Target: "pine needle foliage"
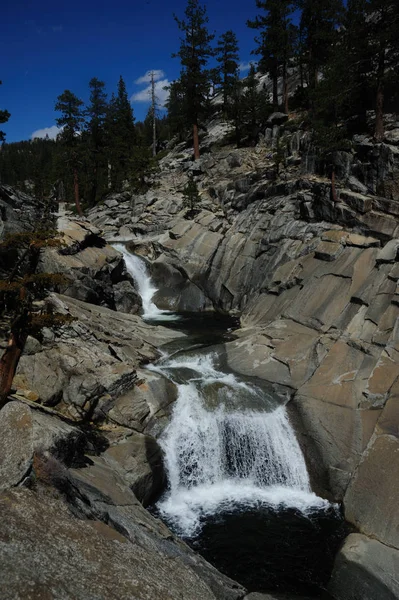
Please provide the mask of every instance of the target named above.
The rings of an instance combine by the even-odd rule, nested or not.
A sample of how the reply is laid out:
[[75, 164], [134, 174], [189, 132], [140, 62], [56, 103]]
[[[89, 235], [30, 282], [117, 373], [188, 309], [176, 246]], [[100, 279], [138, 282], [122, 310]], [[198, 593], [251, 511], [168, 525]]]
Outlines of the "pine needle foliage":
[[55, 315], [50, 311], [38, 307], [38, 302], [46, 297], [49, 291], [66, 285], [68, 281], [64, 275], [56, 273], [45, 273], [37, 272], [42, 249], [49, 247], [61, 247], [61, 241], [55, 237], [54, 232], [37, 231], [20, 233], [9, 235], [0, 243], [0, 253], [6, 253], [10, 256], [11, 251], [14, 259], [7, 274], [0, 281], [0, 316], [3, 330], [6, 329], [8, 343], [0, 361], [0, 408], [7, 402], [15, 372], [29, 335], [38, 335], [43, 327], [60, 327], [71, 321], [71, 317], [63, 315]]

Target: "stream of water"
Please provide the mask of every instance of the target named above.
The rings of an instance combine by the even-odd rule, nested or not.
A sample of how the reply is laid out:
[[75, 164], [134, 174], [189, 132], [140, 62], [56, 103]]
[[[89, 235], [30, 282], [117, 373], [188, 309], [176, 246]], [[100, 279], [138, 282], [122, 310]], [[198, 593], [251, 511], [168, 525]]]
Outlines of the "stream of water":
[[[191, 338], [192, 348], [188, 347], [187, 338], [180, 350], [176, 344], [163, 350], [163, 357], [149, 368], [172, 380], [177, 386], [178, 394], [169, 423], [159, 441], [163, 451], [169, 486], [154, 510], [170, 527], [222, 571], [244, 584], [250, 590], [274, 590], [297, 593], [318, 594], [327, 580], [342, 533], [342, 521], [338, 508], [312, 492], [304, 458], [281, 398], [267, 392], [249, 378], [244, 379], [220, 367], [219, 357], [223, 333], [220, 329], [213, 333], [213, 346], [209, 346], [211, 337], [204, 320], [203, 343], [197, 333]], [[123, 250], [127, 268], [135, 280], [143, 299], [144, 318], [157, 321], [174, 316], [158, 309], [151, 301], [156, 289], [147, 272], [145, 262]], [[174, 327], [179, 327], [179, 321], [174, 321]]]
[[159, 309], [152, 300], [154, 295], [157, 290], [148, 274], [145, 260], [138, 256], [128, 252], [125, 245], [116, 243], [112, 246], [123, 254], [124, 259], [127, 271], [131, 274], [136, 284], [137, 288], [142, 300], [143, 310], [143, 318], [149, 320], [168, 320], [173, 318], [173, 313]]

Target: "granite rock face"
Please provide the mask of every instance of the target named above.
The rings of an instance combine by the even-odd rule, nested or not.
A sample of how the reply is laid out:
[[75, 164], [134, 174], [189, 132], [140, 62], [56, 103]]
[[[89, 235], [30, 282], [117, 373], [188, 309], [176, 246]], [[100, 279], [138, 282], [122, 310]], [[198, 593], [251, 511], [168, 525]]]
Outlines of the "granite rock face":
[[[327, 490], [331, 498], [343, 502], [346, 516], [366, 538], [395, 553], [399, 547], [395, 524], [399, 521], [395, 472], [399, 421], [397, 395], [399, 376], [399, 265], [398, 261], [399, 215], [399, 154], [394, 133], [390, 133], [381, 145], [364, 136], [354, 136], [351, 152], [336, 152], [337, 202], [332, 199], [330, 182], [318, 171], [318, 158], [307, 131], [292, 131], [284, 123], [268, 127], [269, 133], [255, 149], [214, 151], [206, 169], [202, 166], [195, 174], [202, 198], [195, 214], [188, 217], [183, 208], [179, 191], [184, 185], [188, 171], [187, 157], [172, 154], [161, 163], [162, 175], [159, 196], [141, 204], [135, 216], [135, 227], [149, 235], [156, 250], [155, 263], [167, 264], [171, 273], [183, 273], [187, 281], [197, 286], [216, 309], [242, 315], [237, 339], [225, 345], [227, 366], [245, 375], [254, 375], [289, 391], [289, 410], [317, 489]], [[273, 152], [278, 136], [287, 149], [282, 177], [277, 179]], [[365, 570], [378, 588], [378, 564], [370, 552], [362, 552]], [[336, 571], [357, 568], [353, 560], [337, 563]], [[397, 599], [398, 591], [389, 591]]]
[[[137, 369], [143, 364], [157, 358], [157, 346], [182, 335], [165, 328], [147, 325], [138, 316], [115, 312], [107, 308], [93, 305], [65, 296], [53, 294], [47, 300], [55, 311], [70, 315], [74, 319], [70, 325], [62, 327], [58, 332], [50, 332], [34, 351], [21, 357], [13, 384], [16, 394], [29, 399], [29, 395], [43, 405], [52, 407], [69, 418], [78, 421], [102, 421], [115, 406], [118, 399], [129, 394], [132, 410], [141, 399], [134, 391], [137, 384], [144, 383], [137, 377]], [[149, 418], [155, 412], [149, 406], [147, 410]]]
[[399, 551], [386, 546], [375, 540], [359, 534], [350, 534], [338, 555], [328, 590], [334, 599], [339, 600], [390, 600], [396, 600], [399, 596], [399, 585], [397, 579], [397, 575], [399, 568]]
[[121, 254], [105, 242], [100, 230], [87, 221], [83, 221], [64, 216], [58, 219], [59, 238], [64, 246], [60, 249], [56, 248], [46, 248], [41, 254], [40, 271], [54, 273], [61, 273], [67, 278], [67, 282], [61, 291], [66, 295], [88, 303], [106, 306], [112, 309], [135, 314], [141, 309], [141, 300], [130, 275], [128, 274]]
[[[176, 391], [160, 377], [142, 379], [140, 366], [156, 357], [156, 347], [172, 333], [143, 324], [137, 316], [113, 312], [108, 308], [136, 311], [134, 290], [117, 253], [98, 239], [130, 240], [151, 248], [152, 275], [160, 290], [158, 299], [183, 310], [214, 308], [241, 316], [241, 331], [223, 349], [228, 367], [242, 374], [255, 375], [284, 392], [316, 488], [326, 490], [330, 497], [343, 503], [346, 516], [360, 533], [349, 536], [337, 558], [329, 592], [337, 600], [397, 599], [398, 509], [397, 469], [399, 353], [399, 255], [399, 151], [392, 131], [381, 145], [364, 136], [354, 137], [351, 152], [335, 153], [338, 201], [333, 201], [330, 183], [318, 169], [318, 158], [307, 130], [291, 131], [278, 116], [256, 149], [225, 149], [203, 155], [199, 164], [192, 164], [189, 151], [181, 146], [161, 161], [160, 185], [142, 196], [115, 195], [90, 212], [90, 221], [63, 225], [68, 253], [47, 252], [42, 269], [65, 272], [73, 280], [64, 296], [51, 296], [56, 310], [68, 312], [77, 319], [58, 333], [45, 331], [41, 340], [30, 340], [15, 380], [14, 399], [22, 399], [24, 407], [3, 409], [6, 441], [8, 424], [14, 422], [21, 438], [15, 445], [15, 459], [0, 464], [8, 482], [1, 489], [37, 481], [38, 488], [5, 491], [2, 500], [6, 517], [0, 534], [16, 597], [42, 593], [51, 559], [65, 551], [79, 559], [83, 574], [74, 581], [64, 561], [62, 574], [68, 588], [65, 596], [90, 597], [84, 582], [90, 581], [95, 592], [97, 581], [118, 598], [244, 598], [245, 591], [225, 579], [170, 536], [170, 532], [145, 512], [132, 490], [146, 505], [164, 483], [159, 451], [154, 438], [164, 428]], [[35, 415], [43, 412], [75, 430], [81, 422], [97, 424], [101, 440], [86, 442], [76, 456], [57, 454], [67, 433], [59, 430], [38, 448], [34, 441], [38, 428]], [[183, 208], [181, 192], [190, 173], [197, 180], [201, 200], [192, 214]], [[33, 535], [39, 537], [37, 576], [31, 589], [24, 588], [33, 565], [24, 548]], [[44, 493], [50, 526], [40, 538], [40, 518], [35, 513]], [[278, 138], [287, 150], [279, 178], [274, 153]], [[88, 530], [95, 522], [92, 551], [100, 556], [97, 563], [82, 548], [90, 548]], [[66, 546], [60, 549], [53, 534], [58, 526]], [[89, 579], [100, 563], [104, 571], [101, 577]], [[81, 539], [69, 511], [79, 518]], [[138, 589], [132, 574], [136, 570], [143, 582]], [[68, 503], [54, 495], [54, 486]], [[152, 567], [162, 575], [155, 582]], [[144, 574], [143, 565], [150, 561], [152, 566]], [[222, 135], [216, 123], [211, 131]]]
[[[121, 498], [120, 519], [133, 524], [130, 534], [96, 519], [87, 520], [77, 519], [59, 497], [44, 490], [31, 491], [24, 488], [0, 494], [2, 521], [0, 528], [0, 543], [2, 558], [0, 574], [0, 598], [33, 599], [51, 598], [55, 600], [66, 600], [70, 598], [81, 598], [87, 600], [113, 599], [118, 600], [151, 600], [155, 598], [195, 600], [237, 600], [244, 596], [244, 590], [222, 575], [180, 543], [173, 540], [167, 529], [154, 519], [135, 501], [134, 496]], [[110, 506], [110, 513], [118, 512], [118, 506]], [[34, 539], [34, 550], [30, 543]], [[113, 515], [113, 523], [118, 519]]]

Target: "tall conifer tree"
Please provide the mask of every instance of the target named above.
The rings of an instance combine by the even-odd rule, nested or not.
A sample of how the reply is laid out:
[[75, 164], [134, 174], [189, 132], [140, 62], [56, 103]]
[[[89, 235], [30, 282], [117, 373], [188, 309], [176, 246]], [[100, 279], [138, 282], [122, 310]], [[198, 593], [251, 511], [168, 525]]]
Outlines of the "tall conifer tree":
[[223, 101], [223, 107], [226, 112], [228, 106], [228, 102], [230, 101], [238, 79], [238, 68], [239, 54], [238, 41], [236, 35], [232, 30], [229, 30], [221, 35], [218, 41], [216, 51], [217, 60], [219, 64], [219, 75], [222, 87]]
[[375, 94], [375, 129], [374, 134], [376, 141], [382, 141], [384, 137], [384, 110], [385, 88], [387, 76], [394, 73], [398, 82], [399, 58], [399, 6], [397, 0], [369, 0], [366, 7], [367, 13], [367, 20], [369, 32], [369, 38], [374, 59], [373, 62], [373, 67]]
[[278, 106], [278, 77], [281, 76], [283, 81], [283, 105], [286, 112], [288, 112], [288, 68], [290, 59], [294, 56], [294, 48], [297, 30], [290, 19], [294, 10], [294, 2], [290, 0], [256, 0], [256, 7], [266, 13], [259, 15], [252, 21], [247, 22], [248, 27], [260, 30], [260, 35], [256, 40], [258, 44], [255, 54], [260, 55], [259, 66], [261, 71], [269, 74], [272, 80], [273, 88], [273, 105], [276, 110]]
[[109, 147], [109, 156], [111, 167], [111, 178], [112, 188], [118, 191], [121, 190], [123, 182], [128, 179], [130, 161], [135, 143], [135, 131], [133, 111], [129, 101], [124, 80], [121, 76], [118, 83], [117, 95], [112, 95], [108, 108], [108, 112], [106, 120], [106, 124]]
[[168, 87], [169, 94], [165, 106], [167, 110], [167, 115], [169, 132], [169, 136], [178, 135], [179, 139], [182, 139], [182, 135], [189, 125], [190, 127], [192, 124], [188, 122], [188, 117], [187, 98], [181, 80], [177, 79], [171, 83]]
[[81, 147], [81, 132], [83, 131], [84, 123], [83, 101], [69, 90], [65, 90], [57, 99], [55, 110], [61, 113], [61, 117], [57, 118], [56, 122], [58, 126], [63, 128], [60, 135], [60, 139], [65, 149], [65, 158], [71, 169], [73, 174], [74, 184], [74, 192], [76, 208], [79, 215], [83, 215], [80, 203], [79, 180], [79, 169], [81, 162], [81, 157], [80, 153]]
[[300, 24], [302, 47], [302, 60], [307, 66], [308, 84], [311, 91], [315, 89], [318, 81], [318, 77], [323, 68], [328, 62], [334, 49], [334, 44], [337, 37], [337, 30], [338, 26], [342, 20], [344, 9], [342, 0], [298, 0], [299, 6], [302, 10]]
[[96, 78], [92, 78], [89, 83], [90, 93], [90, 102], [86, 110], [87, 126], [86, 124], [87, 136], [87, 142], [89, 153], [89, 158], [90, 178], [91, 182], [90, 189], [90, 204], [94, 205], [97, 199], [98, 189], [102, 182], [106, 177], [106, 173], [107, 163], [105, 153], [106, 134], [105, 131], [105, 122], [107, 111], [107, 96], [105, 90], [105, 83]]
[[210, 72], [207, 68], [208, 59], [215, 54], [211, 46], [214, 35], [209, 34], [207, 27], [208, 19], [205, 6], [201, 6], [198, 0], [188, 0], [185, 12], [185, 19], [181, 20], [174, 14], [174, 18], [180, 30], [183, 34], [179, 51], [172, 56], [180, 58], [182, 70], [180, 79], [186, 98], [188, 117], [193, 128], [193, 136], [194, 156], [196, 160], [200, 158], [198, 131], [199, 120], [210, 85]]

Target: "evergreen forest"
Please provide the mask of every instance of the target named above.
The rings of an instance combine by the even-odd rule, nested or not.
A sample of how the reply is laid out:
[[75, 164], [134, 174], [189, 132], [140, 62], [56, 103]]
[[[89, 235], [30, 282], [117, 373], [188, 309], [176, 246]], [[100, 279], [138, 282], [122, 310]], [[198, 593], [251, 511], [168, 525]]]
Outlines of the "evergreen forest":
[[[232, 142], [238, 146], [255, 145], [271, 113], [281, 111], [306, 123], [322, 153], [345, 147], [354, 133], [370, 133], [377, 142], [384, 139], [384, 113], [397, 112], [399, 103], [399, 4], [394, 0], [272, 0], [256, 0], [256, 18], [247, 21], [247, 26], [254, 30], [253, 62], [247, 77], [241, 79], [239, 40], [232, 29], [215, 36], [205, 8], [199, 0], [188, 0], [184, 14], [174, 16], [180, 43], [174, 55], [181, 65], [180, 77], [170, 84], [166, 107], [159, 107], [154, 98], [144, 122], [136, 122], [122, 76], [110, 98], [103, 81], [93, 76], [88, 85], [88, 100], [85, 104], [72, 90], [64, 90], [55, 100], [56, 122], [61, 131], [55, 140], [44, 139], [7, 143], [1, 131], [0, 182], [20, 187], [40, 198], [54, 196], [61, 200], [75, 201], [77, 213], [95, 205], [111, 192], [144, 190], [165, 148], [173, 142], [187, 140], [193, 147], [193, 159], [200, 158], [200, 139], [210, 118], [218, 117], [229, 121], [235, 126]], [[6, 122], [11, 114], [4, 109], [0, 114], [0, 123]]]

